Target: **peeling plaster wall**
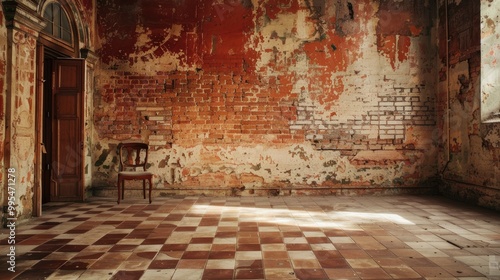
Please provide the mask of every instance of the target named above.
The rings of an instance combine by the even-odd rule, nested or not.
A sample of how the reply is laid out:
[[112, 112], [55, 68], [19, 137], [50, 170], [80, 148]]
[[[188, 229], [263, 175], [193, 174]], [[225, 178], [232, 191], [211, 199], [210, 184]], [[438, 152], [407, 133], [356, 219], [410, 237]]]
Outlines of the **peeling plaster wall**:
[[500, 59], [500, 43], [498, 43], [498, 34], [497, 27], [500, 21], [500, 2], [496, 1], [481, 1], [481, 54], [482, 52], [481, 61], [481, 121], [491, 123], [500, 122], [500, 70], [498, 66], [498, 62]]
[[[481, 58], [481, 27], [480, 22], [489, 22], [486, 18], [481, 19], [481, 9], [496, 9], [500, 12], [500, 1], [478, 1], [464, 0], [462, 1], [448, 1], [447, 7], [444, 1], [440, 1], [439, 5], [440, 23], [440, 76], [438, 105], [439, 127], [443, 130], [442, 139], [443, 145], [440, 152], [439, 165], [443, 173], [444, 183], [440, 189], [444, 194], [481, 205], [500, 210], [500, 127], [498, 123], [481, 123], [481, 116]], [[446, 24], [449, 28], [448, 33], [449, 42], [446, 46]], [[493, 28], [490, 31], [500, 35], [499, 31]]]
[[93, 58], [87, 58], [85, 73], [85, 90], [86, 94], [85, 97], [84, 116], [85, 120], [84, 127], [84, 145], [82, 155], [84, 158], [84, 166], [83, 170], [84, 182], [84, 200], [92, 196], [92, 168], [93, 162], [92, 151], [94, 143], [94, 132], [93, 117], [94, 105], [93, 103], [95, 86], [94, 83], [94, 79], [95, 65], [96, 59], [92, 57]]
[[411, 0], [355, 1], [224, 1], [171, 1], [139, 0], [135, 1], [97, 1], [98, 45], [101, 67], [97, 73], [94, 118], [95, 134], [93, 184], [97, 195], [110, 195], [115, 189], [118, 164], [115, 148], [120, 141], [139, 140], [148, 142], [152, 148], [150, 163], [155, 176], [155, 195], [198, 193], [231, 195], [335, 194], [426, 192], [434, 190], [437, 173], [437, 131], [435, 109], [437, 82], [437, 39], [435, 2]]
[[[6, 91], [6, 71], [7, 67], [6, 63], [7, 51], [7, 29], [5, 25], [4, 18], [3, 9], [0, 4], [0, 167], [2, 171], [0, 174], [0, 182], [4, 182], [4, 174], [3, 170], [5, 170], [4, 157], [5, 135], [5, 115], [6, 109], [5, 105]], [[6, 198], [6, 194], [3, 190], [3, 185], [0, 192], [0, 201], [4, 202]]]
[[35, 88], [35, 66], [36, 38], [37, 34], [33, 30], [27, 29], [14, 29], [12, 32], [13, 41], [12, 54], [12, 69], [16, 72], [7, 81], [10, 85], [11, 91], [10, 102], [6, 102], [8, 115], [10, 117], [9, 122], [6, 126], [6, 137], [5, 142], [10, 142], [8, 151], [5, 151], [7, 156], [6, 168], [15, 168], [16, 172], [15, 196], [17, 205], [16, 209], [18, 218], [23, 219], [31, 217], [33, 209], [34, 175], [34, 161], [35, 157], [34, 153], [35, 137], [34, 117]]
[[[414, 187], [420, 183], [421, 178], [409, 178], [408, 174], [421, 174], [423, 159], [418, 159], [410, 164], [404, 155], [395, 151], [373, 154], [374, 152], [360, 153], [351, 161], [336, 151], [320, 151], [313, 149], [311, 145], [269, 146], [260, 144], [253, 146], [226, 146], [200, 145], [190, 148], [181, 147], [176, 145], [170, 149], [160, 149], [153, 153], [151, 170], [159, 175], [155, 178], [158, 195], [186, 194], [261, 195], [314, 194], [316, 195], [331, 194], [399, 193], [403, 190], [394, 187], [407, 188]], [[110, 178], [110, 173], [116, 173], [118, 168], [115, 157], [110, 150], [105, 149], [106, 159], [102, 164], [103, 172], [94, 173], [94, 178], [104, 185]], [[413, 192], [429, 192], [429, 188], [420, 190], [413, 190]], [[419, 157], [418, 151], [412, 156]], [[413, 184], [408, 184], [405, 180], [410, 180]], [[111, 145], [113, 151], [115, 146]]]
[[[13, 194], [15, 198], [17, 219], [21, 220], [31, 217], [33, 212], [34, 174], [34, 149], [35, 129], [34, 125], [35, 79], [35, 55], [37, 30], [33, 27], [37, 24], [29, 16], [25, 16], [26, 22], [33, 22], [31, 26], [25, 25], [15, 20], [7, 23], [2, 5], [0, 25], [0, 42], [0, 74], [1, 104], [0, 108], [1, 124], [1, 146], [2, 186], [1, 191], [2, 205], [7, 205], [7, 197]], [[14, 168], [15, 184], [15, 193], [8, 193], [6, 176], [8, 168]], [[34, 8], [31, 2], [22, 7], [28, 10]], [[4, 216], [1, 223], [6, 221]], [[6, 28], [10, 24], [11, 28]]]

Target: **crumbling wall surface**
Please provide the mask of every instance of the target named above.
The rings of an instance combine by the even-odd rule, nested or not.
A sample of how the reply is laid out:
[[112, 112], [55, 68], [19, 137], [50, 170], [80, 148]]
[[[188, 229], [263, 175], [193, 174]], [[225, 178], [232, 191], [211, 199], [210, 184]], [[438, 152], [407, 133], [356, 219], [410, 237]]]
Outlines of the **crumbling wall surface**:
[[141, 140], [152, 145], [151, 168], [155, 173], [156, 193], [281, 194], [304, 193], [395, 193], [405, 190], [419, 191], [432, 189], [437, 172], [437, 142], [435, 106], [437, 83], [437, 51], [435, 2], [411, 0], [355, 1], [251, 0], [231, 1], [162, 1], [156, 0], [122, 1], [97, 1], [98, 48], [101, 64], [96, 85], [94, 120], [96, 135], [94, 154], [94, 186], [112, 187], [116, 185], [116, 146], [120, 141]]
[[[0, 182], [4, 182], [4, 172], [5, 168], [4, 161], [5, 130], [5, 113], [6, 83], [5, 85], [6, 77], [6, 72], [7, 64], [6, 66], [7, 46], [7, 28], [6, 28], [2, 6], [0, 4], [0, 170], [2, 170], [0, 173]], [[6, 198], [6, 193], [3, 186], [0, 189], [0, 200], [3, 204]]]
[[6, 104], [1, 106], [2, 110], [3, 142], [3, 177], [8, 173], [11, 179], [8, 189], [6, 177], [1, 181], [5, 183], [2, 189], [4, 200], [6, 206], [6, 197], [15, 198], [17, 217], [23, 219], [31, 217], [33, 209], [34, 176], [35, 172], [34, 167], [35, 124], [34, 120], [35, 84], [35, 60], [37, 31], [17, 22], [11, 23], [15, 27], [7, 29], [6, 24], [2, 25], [5, 44], [10, 44], [10, 50], [1, 52], [3, 61], [7, 64], [3, 65], [5, 72], [0, 74], [6, 78], [2, 80], [2, 100]]
[[[439, 2], [439, 10], [441, 21], [440, 28], [440, 56], [441, 70], [439, 86], [440, 90], [438, 105], [439, 125], [443, 131], [442, 138], [444, 143], [439, 161], [443, 176], [446, 182], [441, 189], [445, 194], [500, 210], [500, 125], [496, 123], [481, 123], [481, 86], [481, 78], [488, 73], [481, 73], [481, 22], [488, 23], [483, 26], [491, 32], [496, 33], [495, 38], [500, 35], [500, 30], [494, 28], [498, 23], [498, 18], [481, 18], [481, 9], [495, 9], [500, 13], [500, 1], [479, 1], [465, 0], [461, 1], [443, 1]], [[485, 58], [489, 59], [490, 53], [484, 53]]]

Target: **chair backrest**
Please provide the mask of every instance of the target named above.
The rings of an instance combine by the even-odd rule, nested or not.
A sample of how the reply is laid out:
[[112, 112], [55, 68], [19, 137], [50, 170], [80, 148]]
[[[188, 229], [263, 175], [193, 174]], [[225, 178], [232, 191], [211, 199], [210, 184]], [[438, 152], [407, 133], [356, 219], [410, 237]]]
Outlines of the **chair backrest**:
[[121, 143], [118, 145], [120, 162], [120, 171], [124, 171], [128, 169], [132, 169], [134, 170], [139, 167], [142, 167], [144, 171], [146, 171], [148, 158], [148, 154], [149, 146], [145, 143], [132, 142], [130, 143]]

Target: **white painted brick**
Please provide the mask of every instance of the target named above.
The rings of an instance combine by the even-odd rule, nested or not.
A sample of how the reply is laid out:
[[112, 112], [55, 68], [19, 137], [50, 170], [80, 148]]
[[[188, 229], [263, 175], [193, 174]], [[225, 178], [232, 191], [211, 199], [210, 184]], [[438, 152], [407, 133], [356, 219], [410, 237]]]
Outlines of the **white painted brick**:
[[413, 104], [413, 102], [398, 102], [397, 101], [396, 106], [412, 106]]
[[148, 119], [151, 121], [165, 121], [165, 117], [163, 116], [150, 116]]
[[361, 150], [365, 150], [369, 147], [368, 146], [367, 144], [356, 144], [352, 146], [352, 149]]
[[393, 106], [382, 106], [378, 108], [382, 111], [395, 111], [395, 107]]
[[395, 126], [386, 125], [382, 125], [381, 124], [380, 129], [387, 130], [395, 128], [393, 127]]
[[136, 107], [136, 110], [139, 111], [163, 111], [166, 109], [162, 107]]
[[164, 135], [150, 135], [149, 138], [149, 140], [157, 141], [158, 140], [164, 140]]
[[396, 139], [395, 136], [396, 135], [380, 135], [379, 138], [383, 140], [392, 139]]
[[149, 141], [149, 145], [152, 146], [165, 146], [167, 145], [167, 141]]
[[323, 122], [325, 123], [323, 124], [330, 125], [336, 125], [340, 124], [340, 121], [338, 120], [328, 120]]
[[394, 102], [379, 102], [379, 106], [394, 106]]

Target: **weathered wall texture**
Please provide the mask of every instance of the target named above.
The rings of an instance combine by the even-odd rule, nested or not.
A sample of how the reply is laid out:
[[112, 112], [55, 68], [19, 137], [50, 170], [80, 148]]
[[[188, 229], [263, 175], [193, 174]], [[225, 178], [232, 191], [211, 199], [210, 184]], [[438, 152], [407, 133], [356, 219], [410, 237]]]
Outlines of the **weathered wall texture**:
[[414, 0], [302, 1], [298, 0], [262, 1], [221, 1], [97, 0], [97, 11], [100, 69], [97, 74], [94, 117], [95, 133], [93, 182], [97, 195], [101, 189], [115, 190], [117, 168], [116, 145], [122, 140], [144, 140], [152, 146], [151, 169], [155, 174], [155, 195], [179, 193], [284, 195], [298, 193], [313, 194], [396, 193], [406, 190], [418, 192], [432, 190], [437, 172], [437, 142], [440, 138], [436, 128], [435, 101], [437, 85], [437, 43], [435, 2]]
[[[452, 1], [446, 6], [442, 0], [439, 4], [440, 24], [440, 67], [441, 71], [439, 87], [439, 100], [438, 104], [439, 126], [443, 133], [442, 155], [439, 159], [445, 182], [441, 188], [443, 193], [489, 207], [500, 209], [500, 125], [496, 123], [481, 123], [481, 101], [481, 77], [487, 78], [488, 73], [480, 73], [481, 65], [481, 22], [485, 23], [483, 31], [493, 32], [496, 39], [500, 34], [498, 27], [498, 17], [494, 18], [487, 17], [485, 12], [481, 20], [481, 9], [500, 11], [500, 1], [476, 1], [468, 0], [466, 1]], [[490, 60], [492, 54], [488, 52], [483, 54], [485, 61]], [[446, 45], [447, 40], [446, 23], [449, 28], [448, 32], [449, 44]]]
[[[35, 157], [34, 153], [35, 141], [35, 114], [34, 110], [35, 100], [35, 59], [37, 36], [41, 27], [39, 19], [35, 17], [23, 17], [22, 20], [18, 17], [8, 20], [9, 16], [2, 18], [2, 33], [5, 37], [4, 47], [8, 46], [2, 57], [5, 68], [2, 95], [3, 102], [2, 106], [3, 126], [3, 163], [4, 177], [8, 168], [15, 168], [15, 197], [17, 216], [21, 219], [31, 217], [33, 209], [34, 176], [35, 172], [34, 167]], [[25, 2], [23, 7], [18, 6], [17, 11], [25, 11], [36, 10], [36, 4]], [[7, 190], [7, 180], [3, 179], [5, 186], [2, 190], [5, 205]]]
[[485, 55], [481, 55], [481, 105], [481, 121], [491, 123], [500, 121], [500, 70], [498, 66], [498, 62], [500, 59], [500, 44], [498, 41], [498, 35], [497, 26], [500, 21], [500, 1], [481, 1], [481, 44], [480, 52]]
[[[41, 167], [35, 168], [36, 151], [38, 130], [36, 123], [37, 107], [37, 94], [42, 94], [36, 90], [40, 82], [36, 77], [37, 69], [37, 42], [44, 23], [40, 14], [41, 8], [39, 1], [18, 0], [20, 1], [2, 1], [0, 8], [0, 166], [3, 170], [0, 175], [1, 186], [0, 191], [0, 199], [2, 199], [2, 205], [7, 205], [7, 183], [6, 176], [8, 168], [14, 168], [16, 180], [14, 186], [17, 217], [20, 221], [31, 217], [35, 211], [34, 206], [41, 203], [41, 199], [37, 202], [34, 194], [36, 186], [35, 177], [41, 173]], [[92, 48], [94, 46], [90, 42], [89, 30], [93, 29], [93, 16], [92, 1], [86, 0], [82, 4], [78, 1], [68, 1], [71, 7], [75, 9], [73, 15], [79, 23], [77, 36], [81, 36], [82, 47]], [[90, 131], [93, 126], [91, 121], [86, 129]], [[87, 175], [88, 181], [91, 182], [90, 175]]]
[[[6, 83], [5, 85], [6, 77], [6, 71], [7, 67], [6, 63], [7, 49], [7, 30], [5, 24], [5, 20], [4, 16], [3, 9], [0, 4], [0, 166], [1, 170], [5, 170], [4, 159], [5, 132], [5, 113]], [[2, 184], [0, 195], [0, 200], [3, 204], [6, 198], [6, 194], [3, 190], [4, 188]], [[4, 172], [0, 172], [0, 182], [4, 182]]]

